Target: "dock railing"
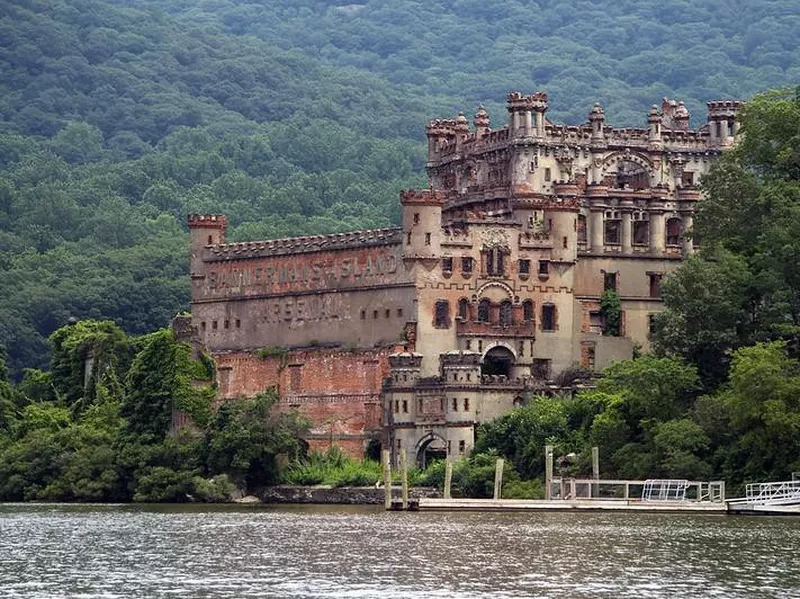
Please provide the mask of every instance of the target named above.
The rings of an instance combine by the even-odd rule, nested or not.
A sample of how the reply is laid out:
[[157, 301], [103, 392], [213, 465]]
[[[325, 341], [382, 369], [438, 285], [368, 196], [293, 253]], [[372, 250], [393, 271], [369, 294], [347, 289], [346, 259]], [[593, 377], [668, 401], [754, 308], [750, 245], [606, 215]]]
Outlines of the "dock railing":
[[790, 481], [782, 481], [746, 484], [746, 495], [743, 501], [755, 505], [779, 505], [800, 504], [800, 480], [794, 480]]
[[725, 501], [725, 481], [695, 481], [668, 479], [631, 480], [619, 479], [573, 478], [553, 477], [551, 481], [550, 493], [549, 497], [554, 500], [589, 500], [593, 499], [648, 502], [665, 501], [708, 502], [721, 503]]

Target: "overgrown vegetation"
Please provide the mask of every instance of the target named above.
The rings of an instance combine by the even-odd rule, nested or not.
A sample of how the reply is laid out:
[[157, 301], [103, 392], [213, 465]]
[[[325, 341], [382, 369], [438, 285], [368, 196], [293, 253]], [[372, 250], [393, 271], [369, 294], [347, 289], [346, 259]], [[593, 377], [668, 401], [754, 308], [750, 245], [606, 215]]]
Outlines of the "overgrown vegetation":
[[[213, 411], [213, 363], [208, 356], [192, 359], [190, 345], [178, 342], [170, 329], [131, 339], [111, 322], [77, 322], [56, 331], [50, 338], [54, 346], [51, 372], [28, 370], [18, 388], [8, 382], [5, 361], [0, 358], [0, 500], [123, 501], [225, 501], [237, 490], [254, 489], [278, 481], [278, 456], [296, 460], [304, 452], [300, 437], [307, 425], [295, 415], [275, 413], [271, 410], [276, 398], [271, 394], [227, 403]], [[167, 435], [175, 410], [191, 417], [187, 426]]]

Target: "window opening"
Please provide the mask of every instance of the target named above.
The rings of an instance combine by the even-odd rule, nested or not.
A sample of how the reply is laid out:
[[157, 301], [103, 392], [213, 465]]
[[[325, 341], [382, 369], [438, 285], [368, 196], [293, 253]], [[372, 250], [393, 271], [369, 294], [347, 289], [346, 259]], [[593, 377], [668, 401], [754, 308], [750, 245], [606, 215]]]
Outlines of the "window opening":
[[500, 326], [509, 326], [513, 324], [513, 307], [511, 301], [505, 300], [500, 305]]
[[540, 260], [538, 266], [538, 274], [544, 276], [549, 275], [549, 261], [547, 260]]
[[654, 298], [661, 298], [661, 288], [660, 288], [662, 276], [660, 273], [649, 273], [649, 297]]
[[449, 319], [449, 302], [446, 300], [438, 300], [435, 305], [435, 328], [447, 328], [450, 326]]
[[489, 323], [490, 301], [487, 299], [483, 299], [479, 302], [478, 309], [478, 322]]
[[542, 305], [542, 330], [549, 331], [555, 330], [556, 326], [556, 312], [555, 305], [550, 304]]
[[526, 322], [531, 322], [534, 317], [534, 306], [532, 300], [525, 300], [522, 302], [523, 310], [523, 320]]
[[445, 272], [451, 272], [453, 267], [453, 261], [452, 257], [444, 257], [442, 260], [442, 270]]
[[681, 220], [678, 218], [670, 218], [666, 224], [666, 237], [667, 235], [666, 244], [669, 245], [676, 246], [680, 244], [681, 230]]
[[520, 275], [528, 275], [530, 272], [530, 259], [519, 259], [518, 270]]
[[458, 307], [458, 312], [459, 318], [463, 321], [468, 320], [468, 312], [469, 308], [467, 299], [463, 298], [459, 300]]
[[604, 291], [617, 291], [617, 272], [604, 272]]

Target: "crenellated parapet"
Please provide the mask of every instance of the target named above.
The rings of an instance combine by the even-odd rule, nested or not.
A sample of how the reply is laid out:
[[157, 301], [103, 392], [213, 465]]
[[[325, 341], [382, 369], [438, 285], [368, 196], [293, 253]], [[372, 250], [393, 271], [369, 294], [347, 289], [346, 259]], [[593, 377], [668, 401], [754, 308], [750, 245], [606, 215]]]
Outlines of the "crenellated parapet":
[[221, 229], [224, 230], [227, 228], [227, 218], [225, 215], [217, 214], [190, 214], [187, 218], [188, 225], [190, 229], [201, 228]]
[[401, 201], [402, 205], [431, 206], [443, 206], [448, 196], [444, 190], [416, 190], [410, 189], [401, 192]]
[[402, 238], [402, 230], [398, 228], [379, 229], [322, 235], [305, 236], [264, 241], [241, 242], [228, 244], [218, 244], [208, 249], [207, 261], [225, 261], [297, 254], [304, 254], [316, 252], [359, 249], [380, 246], [400, 245]]

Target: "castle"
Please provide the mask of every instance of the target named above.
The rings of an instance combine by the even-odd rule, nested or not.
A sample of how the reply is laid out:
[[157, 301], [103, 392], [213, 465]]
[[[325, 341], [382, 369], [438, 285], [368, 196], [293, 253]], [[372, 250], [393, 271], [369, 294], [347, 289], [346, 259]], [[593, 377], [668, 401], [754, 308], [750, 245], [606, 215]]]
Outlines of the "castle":
[[652, 316], [661, 309], [660, 282], [693, 249], [692, 216], [700, 195], [698, 183], [720, 152], [736, 140], [738, 101], [709, 102], [707, 123], [697, 130], [689, 129], [689, 114], [683, 103], [666, 100], [647, 114], [647, 129], [616, 129], [606, 124], [603, 108], [596, 103], [583, 126], [558, 125], [547, 120], [547, 94], [508, 94], [508, 124], [492, 130], [488, 114], [480, 107], [471, 126], [465, 116], [432, 121], [427, 125], [429, 189], [402, 193], [402, 227], [246, 243], [225, 243], [226, 217], [221, 215], [189, 215], [191, 247], [192, 323], [198, 341], [216, 357], [220, 397], [232, 398], [278, 387], [280, 410], [298, 410], [312, 421], [309, 447], [321, 450], [334, 443], [356, 457], [380, 445], [397, 455], [402, 447], [421, 465], [434, 457], [458, 458], [471, 450], [477, 425], [510, 411], [534, 391], [558, 386], [553, 381], [575, 364], [594, 371], [631, 355], [636, 346], [646, 350]]

